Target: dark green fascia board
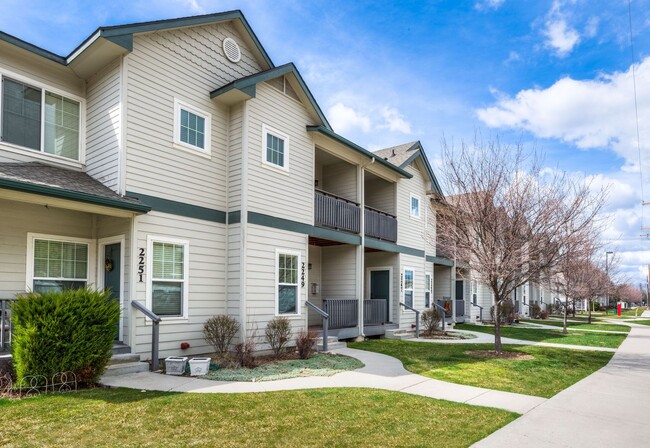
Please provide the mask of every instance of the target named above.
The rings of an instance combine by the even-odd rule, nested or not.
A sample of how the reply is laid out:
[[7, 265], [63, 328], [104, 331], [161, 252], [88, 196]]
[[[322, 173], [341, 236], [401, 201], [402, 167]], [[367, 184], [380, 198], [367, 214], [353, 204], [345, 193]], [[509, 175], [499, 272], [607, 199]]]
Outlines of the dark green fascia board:
[[455, 266], [454, 265], [454, 260], [448, 259], [448, 258], [433, 256], [426, 256], [426, 261], [429, 262], [439, 265], [451, 267]]
[[237, 210], [237, 211], [228, 212], [227, 215], [227, 223], [230, 224], [237, 224], [241, 222], [241, 211]]
[[442, 191], [436, 177], [435, 176], [429, 162], [425, 152], [420, 142], [418, 140], [412, 147], [407, 150], [408, 151], [416, 150], [416, 152], [403, 163], [399, 167], [403, 169], [411, 163], [417, 158], [420, 157], [422, 160], [433, 188], [434, 188], [436, 192], [442, 195]]
[[4, 32], [0, 31], [0, 40], [4, 41], [52, 61], [63, 65], [67, 64], [65, 57], [55, 54], [40, 47], [34, 45], [16, 37]]
[[120, 209], [130, 211], [136, 213], [148, 213], [152, 208], [142, 203], [132, 203], [81, 192], [47, 186], [28, 183], [9, 179], [0, 179], [0, 188], [52, 197], [62, 199], [72, 200], [74, 201]]
[[357, 235], [351, 234], [330, 229], [322, 228], [307, 224], [263, 214], [248, 211], [248, 223], [284, 230], [339, 242], [347, 244], [357, 245], [361, 244], [361, 237]]
[[412, 178], [412, 175], [403, 169], [381, 158], [369, 151], [361, 147], [339, 135], [330, 129], [323, 126], [307, 126], [307, 132], [317, 132], [325, 135], [365, 156], [370, 158], [374, 158], [376, 162], [385, 166], [396, 172], [406, 178]]
[[140, 193], [127, 191], [127, 196], [138, 199], [149, 205], [151, 210], [166, 213], [224, 224], [226, 223], [226, 213], [222, 211], [171, 200], [148, 195]]
[[[239, 19], [255, 44], [268, 66], [272, 68], [274, 65], [271, 59], [240, 10], [233, 10], [224, 12], [202, 15], [179, 18], [160, 20], [113, 26], [99, 27], [96, 32], [99, 31], [102, 37], [109, 39], [130, 34], [148, 32], [181, 27], [194, 26], [227, 21]], [[83, 42], [74, 50], [69, 54], [73, 54], [76, 50], [84, 45], [95, 33], [93, 33], [90, 37]]]
[[300, 86], [325, 128], [331, 130], [331, 127], [325, 116], [299, 72], [296, 66], [292, 63], [288, 63], [274, 68], [241, 78], [215, 90], [210, 93], [210, 98], [212, 99], [232, 90], [239, 90], [251, 97], [255, 97], [255, 86], [260, 83], [266, 81], [291, 73], [295, 76]]
[[384, 251], [397, 253], [401, 253], [418, 257], [422, 258], [425, 256], [425, 252], [422, 250], [396, 244], [396, 243], [380, 240], [372, 238], [366, 237], [364, 241], [365, 241], [365, 247]]
[[119, 46], [123, 47], [130, 53], [133, 49], [133, 34], [122, 35], [114, 36], [105, 36], [102, 31], [101, 36]]

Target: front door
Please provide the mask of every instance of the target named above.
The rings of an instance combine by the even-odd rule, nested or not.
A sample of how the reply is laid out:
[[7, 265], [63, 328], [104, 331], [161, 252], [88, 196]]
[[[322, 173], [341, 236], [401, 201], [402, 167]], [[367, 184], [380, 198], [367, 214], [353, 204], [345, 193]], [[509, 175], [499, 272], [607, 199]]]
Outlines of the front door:
[[[464, 281], [462, 280], [457, 280], [456, 283], [456, 295], [455, 297], [456, 301], [463, 300], [464, 300]], [[465, 315], [464, 314], [464, 309], [462, 308], [458, 308], [458, 302], [456, 302], [457, 306], [456, 311], [456, 315], [457, 317]], [[463, 302], [463, 306], [464, 308], [464, 304]]]
[[389, 318], [390, 296], [390, 270], [371, 270], [370, 287], [370, 300], [386, 300], [386, 314], [384, 320], [382, 321], [387, 322]]
[[[121, 296], [121, 243], [116, 243], [112, 244], [104, 245], [104, 289], [111, 291], [111, 298], [120, 302]], [[116, 341], [119, 337], [119, 319], [116, 331]]]

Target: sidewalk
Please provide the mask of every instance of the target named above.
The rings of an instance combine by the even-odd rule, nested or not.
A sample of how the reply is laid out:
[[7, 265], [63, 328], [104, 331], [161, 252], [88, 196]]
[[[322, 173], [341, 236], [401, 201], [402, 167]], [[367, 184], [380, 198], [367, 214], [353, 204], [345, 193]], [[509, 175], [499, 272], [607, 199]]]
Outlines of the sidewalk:
[[[633, 328], [608, 365], [551, 398], [523, 416], [474, 445], [476, 447], [515, 447], [540, 448], [563, 447], [645, 447], [649, 445], [647, 433], [650, 408], [650, 326], [629, 325]], [[650, 311], [645, 311], [642, 317], [650, 317]]]
[[340, 387], [348, 387], [371, 388], [389, 390], [481, 406], [493, 407], [522, 414], [526, 413], [548, 400], [544, 398], [461, 385], [435, 380], [406, 371], [399, 360], [382, 354], [346, 348], [334, 352], [360, 359], [365, 365], [363, 369], [339, 373], [330, 377], [310, 377], [261, 382], [222, 382], [186, 377], [179, 377], [147, 372], [102, 378], [101, 383], [108, 386], [150, 390], [205, 393], [236, 393]]

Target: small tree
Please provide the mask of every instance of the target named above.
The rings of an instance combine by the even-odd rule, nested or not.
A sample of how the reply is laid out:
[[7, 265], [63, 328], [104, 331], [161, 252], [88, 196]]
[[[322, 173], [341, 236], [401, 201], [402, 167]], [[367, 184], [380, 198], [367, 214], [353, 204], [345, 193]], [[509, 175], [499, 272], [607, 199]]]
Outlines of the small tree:
[[441, 320], [440, 313], [437, 308], [430, 308], [421, 313], [421, 320], [424, 327], [424, 331], [425, 335], [432, 336], [439, 327]]
[[[604, 191], [592, 195], [589, 185], [575, 180], [556, 170], [543, 170], [540, 158], [533, 152], [530, 157], [526, 157], [521, 146], [502, 146], [498, 140], [486, 144], [478, 140], [472, 148], [462, 144], [460, 148], [449, 147], [444, 141], [444, 174], [448, 195], [446, 204], [438, 208], [438, 227], [439, 243], [445, 252], [466, 263], [491, 290], [494, 298], [495, 315], [500, 315], [500, 307], [516, 288], [549, 272], [571, 253], [589, 242], [594, 229], [594, 220], [604, 201]], [[502, 352], [500, 322], [495, 318], [495, 351]]]
[[276, 317], [268, 322], [265, 332], [266, 341], [268, 342], [272, 349], [276, 358], [280, 356], [291, 337], [292, 333], [291, 329], [291, 325], [289, 321], [286, 317]]
[[210, 318], [205, 322], [203, 331], [206, 341], [214, 347], [216, 352], [222, 356], [227, 353], [232, 340], [238, 331], [240, 327], [239, 323], [232, 317], [225, 315], [218, 315]]

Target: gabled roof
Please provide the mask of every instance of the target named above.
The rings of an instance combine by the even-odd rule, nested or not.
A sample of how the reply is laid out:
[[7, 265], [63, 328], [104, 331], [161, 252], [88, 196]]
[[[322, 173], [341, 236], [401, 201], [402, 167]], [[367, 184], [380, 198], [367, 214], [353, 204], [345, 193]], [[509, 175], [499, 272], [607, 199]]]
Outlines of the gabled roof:
[[332, 129], [320, 107], [317, 103], [303, 79], [298, 70], [292, 62], [284, 65], [251, 75], [238, 79], [215, 90], [210, 93], [210, 97], [226, 104], [231, 104], [241, 101], [250, 99], [255, 97], [257, 84], [285, 75], [291, 75], [298, 84], [309, 102], [315, 114], [326, 129]]
[[372, 160], [373, 159], [378, 163], [383, 165], [398, 173], [403, 177], [408, 178], [412, 178], [413, 176], [402, 168], [379, 157], [376, 154], [365, 149], [337, 134], [329, 128], [322, 126], [307, 126], [307, 131], [320, 133], [345, 146], [367, 157]]
[[[143, 22], [113, 26], [100, 27], [85, 40], [67, 56], [57, 55], [4, 32], [0, 32], [0, 40], [1, 40], [63, 65], [68, 66], [84, 75], [88, 72], [83, 65], [89, 58], [93, 63], [99, 59], [109, 61], [120, 54], [125, 54], [133, 50], [133, 34], [154, 31], [232, 21], [239, 23], [251, 48], [265, 64], [267, 68], [273, 68], [274, 65], [240, 10], [234, 10], [225, 12], [171, 19]], [[91, 57], [87, 53], [94, 53], [99, 56]]]
[[380, 150], [374, 152], [375, 155], [403, 169], [415, 160], [419, 158], [424, 166], [432, 188], [437, 194], [443, 195], [442, 190], [434, 174], [420, 141], [416, 141]]
[[141, 213], [146, 213], [152, 208], [136, 199], [121, 196], [85, 173], [56, 167], [36, 162], [26, 163], [0, 163], [0, 189], [5, 189], [71, 200]]

